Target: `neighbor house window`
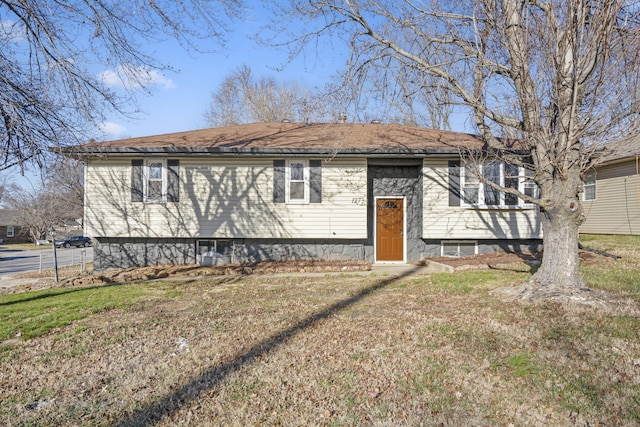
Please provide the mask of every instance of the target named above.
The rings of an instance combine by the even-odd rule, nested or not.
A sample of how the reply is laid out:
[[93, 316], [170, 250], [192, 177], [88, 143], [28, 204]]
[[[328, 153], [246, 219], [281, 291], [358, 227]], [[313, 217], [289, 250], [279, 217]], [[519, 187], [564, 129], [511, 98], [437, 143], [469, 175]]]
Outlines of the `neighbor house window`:
[[179, 202], [179, 160], [150, 159], [148, 160], [132, 160], [132, 202], [139, 202], [156, 203], [169, 202]]
[[293, 160], [287, 162], [286, 177], [286, 194], [287, 202], [294, 203], [305, 203], [309, 201], [309, 177], [308, 162], [301, 160]]
[[9, 237], [14, 237], [15, 233], [14, 231], [14, 227], [12, 226], [7, 226], [6, 236]]
[[596, 199], [596, 172], [593, 170], [586, 174], [584, 181], [583, 190], [583, 201], [592, 201]]
[[501, 162], [492, 162], [479, 165], [471, 164], [460, 168], [460, 195], [464, 204], [477, 206], [498, 207], [508, 207], [523, 206], [527, 204], [514, 194], [501, 191], [480, 180], [480, 175], [484, 180], [492, 182], [502, 187], [515, 189], [528, 196], [537, 197], [538, 190], [536, 185], [533, 181], [531, 171], [516, 166]]

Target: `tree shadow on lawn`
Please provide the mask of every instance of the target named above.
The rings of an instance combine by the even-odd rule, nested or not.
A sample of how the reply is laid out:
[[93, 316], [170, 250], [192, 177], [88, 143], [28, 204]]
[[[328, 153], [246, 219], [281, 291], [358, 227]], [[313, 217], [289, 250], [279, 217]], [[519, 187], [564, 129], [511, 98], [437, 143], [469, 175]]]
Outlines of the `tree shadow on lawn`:
[[196, 399], [205, 392], [213, 388], [229, 375], [251, 363], [258, 358], [274, 351], [298, 334], [303, 332], [320, 321], [360, 301], [375, 292], [397, 281], [412, 275], [420, 267], [416, 267], [400, 275], [387, 278], [363, 289], [352, 297], [338, 302], [321, 311], [310, 316], [291, 327], [272, 336], [258, 343], [243, 353], [239, 354], [234, 358], [220, 365], [211, 368], [185, 385], [145, 408], [134, 411], [130, 416], [116, 424], [117, 427], [134, 426], [145, 426], [155, 424], [163, 418], [172, 414]]

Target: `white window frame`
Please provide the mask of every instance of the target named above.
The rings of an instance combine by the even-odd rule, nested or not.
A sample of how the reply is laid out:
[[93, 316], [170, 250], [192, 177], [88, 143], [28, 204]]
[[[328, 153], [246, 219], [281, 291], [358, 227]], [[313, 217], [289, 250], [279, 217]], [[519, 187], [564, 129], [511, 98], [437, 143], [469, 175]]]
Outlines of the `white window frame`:
[[[583, 184], [582, 201], [595, 201], [597, 197], [597, 179], [595, 170], [590, 170], [585, 176]], [[587, 194], [587, 189], [593, 189], [593, 196], [588, 198]]]
[[[446, 241], [441, 241], [441, 256], [446, 257], [461, 257], [460, 244], [472, 244], [474, 247], [474, 253], [472, 256], [478, 254], [478, 241], [470, 240], [448, 240]], [[456, 250], [457, 255], [454, 256], [445, 254], [445, 244], [453, 244], [457, 245], [457, 252]]]
[[6, 237], [8, 238], [15, 237], [15, 231], [14, 226], [7, 226], [6, 233]]
[[[305, 204], [309, 203], [310, 197], [310, 176], [309, 161], [305, 159], [295, 159], [293, 160], [287, 160], [286, 164], [285, 181], [285, 199], [287, 203], [294, 204]], [[304, 197], [301, 199], [291, 199], [291, 182], [303, 182], [303, 189]], [[292, 181], [291, 166], [298, 163], [303, 164], [303, 180], [296, 180]]]
[[[166, 159], [149, 159], [144, 161], [143, 176], [143, 187], [144, 203], [163, 203], [166, 201], [167, 185], [168, 173]], [[149, 181], [152, 180], [151, 175], [151, 166], [158, 163], [161, 165], [161, 172], [162, 174], [159, 180], [161, 183], [161, 193], [159, 197], [149, 197]]]
[[[485, 201], [485, 187], [489, 186], [481, 181], [472, 170], [476, 169], [481, 175], [488, 165], [497, 165], [499, 168], [499, 185], [505, 187], [505, 162], [489, 162], [481, 165], [468, 164], [461, 167], [460, 178], [460, 191], [463, 206], [472, 207], [495, 208], [505, 208], [509, 209], [516, 208], [533, 207], [534, 205], [526, 202], [520, 198], [517, 199], [517, 204], [506, 204], [505, 199], [505, 192], [498, 192], [498, 204], [487, 204]], [[533, 198], [539, 198], [539, 190], [535, 183], [531, 187], [531, 172], [522, 167], [518, 167], [518, 179], [517, 190], [524, 194], [526, 189], [533, 190]], [[477, 193], [477, 201], [473, 202], [468, 201], [469, 198], [467, 193], [470, 189]]]

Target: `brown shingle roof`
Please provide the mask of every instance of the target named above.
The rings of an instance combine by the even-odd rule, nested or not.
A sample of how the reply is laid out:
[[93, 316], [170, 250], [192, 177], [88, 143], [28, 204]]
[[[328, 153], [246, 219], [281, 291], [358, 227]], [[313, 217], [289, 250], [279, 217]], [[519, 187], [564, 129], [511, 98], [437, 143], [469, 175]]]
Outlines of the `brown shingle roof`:
[[0, 226], [14, 226], [19, 224], [19, 217], [20, 217], [18, 209], [0, 209]]
[[640, 156], [640, 134], [635, 134], [627, 138], [622, 139], [612, 144], [611, 150], [606, 153], [603, 157], [604, 162], [610, 162], [633, 158]]
[[392, 124], [313, 124], [283, 123], [254, 123], [240, 125], [183, 132], [103, 142], [93, 142], [64, 150], [67, 152], [75, 152], [89, 154], [164, 152], [208, 152], [258, 153], [293, 152], [378, 153], [391, 153], [404, 154], [437, 152], [442, 153], [458, 153], [460, 149], [482, 147], [482, 140], [475, 135]]

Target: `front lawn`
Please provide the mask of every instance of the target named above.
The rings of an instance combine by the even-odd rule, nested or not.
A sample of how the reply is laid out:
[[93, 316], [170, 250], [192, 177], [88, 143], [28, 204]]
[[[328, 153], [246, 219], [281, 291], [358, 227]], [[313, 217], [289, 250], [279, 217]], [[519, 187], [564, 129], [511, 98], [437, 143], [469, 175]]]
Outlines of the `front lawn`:
[[93, 426], [190, 425], [517, 425], [640, 425], [640, 288], [638, 240], [619, 246], [595, 239], [582, 244], [601, 250], [624, 253], [623, 260], [603, 258], [582, 268], [591, 285], [620, 295], [619, 303], [599, 308], [550, 304], [523, 305], [503, 302], [488, 292], [496, 287], [520, 284], [530, 273], [505, 268], [423, 276], [391, 277], [356, 274], [285, 277], [266, 276], [198, 278], [84, 288], [55, 289], [0, 296], [0, 320], [3, 329], [0, 346], [0, 425], [89, 425]]

